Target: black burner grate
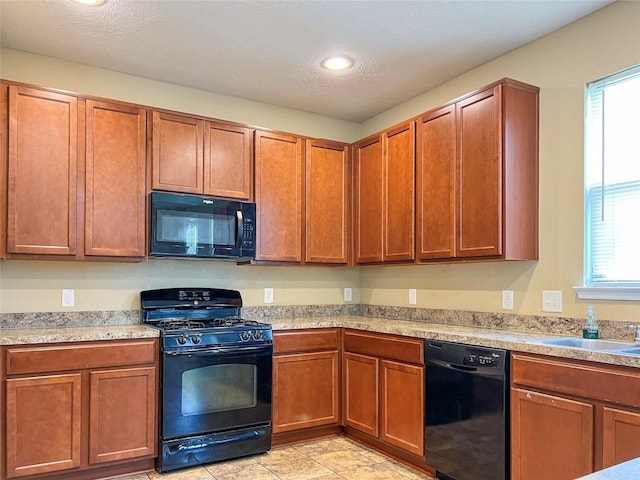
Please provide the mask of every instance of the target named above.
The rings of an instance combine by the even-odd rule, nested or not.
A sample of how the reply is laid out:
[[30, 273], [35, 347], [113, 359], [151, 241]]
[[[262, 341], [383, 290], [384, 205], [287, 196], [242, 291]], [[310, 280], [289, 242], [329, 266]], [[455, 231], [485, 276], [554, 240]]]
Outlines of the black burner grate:
[[188, 320], [169, 320], [162, 322], [162, 327], [166, 330], [181, 330], [196, 329], [200, 329], [206, 327], [204, 322]]

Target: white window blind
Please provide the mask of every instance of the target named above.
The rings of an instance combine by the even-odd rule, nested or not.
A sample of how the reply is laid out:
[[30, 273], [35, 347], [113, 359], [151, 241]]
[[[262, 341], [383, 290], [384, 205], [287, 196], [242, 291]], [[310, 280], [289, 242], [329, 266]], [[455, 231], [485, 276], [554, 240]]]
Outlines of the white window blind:
[[585, 153], [585, 285], [597, 287], [640, 287], [640, 65], [587, 84], [586, 96]]

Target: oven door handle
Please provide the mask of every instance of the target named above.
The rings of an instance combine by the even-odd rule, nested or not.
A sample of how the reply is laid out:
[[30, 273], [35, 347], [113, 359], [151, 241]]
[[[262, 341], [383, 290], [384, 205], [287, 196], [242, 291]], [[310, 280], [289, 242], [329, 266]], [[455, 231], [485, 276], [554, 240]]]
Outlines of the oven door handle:
[[265, 346], [264, 344], [259, 346], [226, 347], [224, 348], [210, 348], [198, 350], [188, 350], [166, 351], [164, 353], [173, 356], [210, 356], [211, 354], [232, 353], [240, 353], [260, 351], [262, 350], [267, 352], [271, 349], [271, 345]]
[[230, 435], [223, 438], [215, 438], [203, 439], [202, 441], [181, 443], [170, 449], [174, 451], [194, 450], [227, 443], [251, 439], [260, 436], [260, 432], [254, 430], [252, 431]]

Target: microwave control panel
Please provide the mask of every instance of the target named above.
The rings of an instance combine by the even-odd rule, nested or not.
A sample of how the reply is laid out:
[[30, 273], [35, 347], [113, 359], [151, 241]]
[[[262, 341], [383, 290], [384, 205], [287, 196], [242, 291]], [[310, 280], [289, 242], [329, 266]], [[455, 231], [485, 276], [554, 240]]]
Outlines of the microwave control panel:
[[255, 244], [255, 226], [251, 218], [245, 218], [243, 225], [243, 237], [242, 246], [252, 248]]

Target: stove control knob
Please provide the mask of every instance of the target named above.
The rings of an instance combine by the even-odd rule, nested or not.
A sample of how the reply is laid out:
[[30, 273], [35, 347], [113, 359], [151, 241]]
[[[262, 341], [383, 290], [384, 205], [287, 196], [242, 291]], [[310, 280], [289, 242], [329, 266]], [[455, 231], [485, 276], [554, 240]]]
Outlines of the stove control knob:
[[191, 335], [191, 337], [190, 337], [193, 344], [197, 344], [201, 343], [201, 335], [199, 334], [194, 334], [196, 335]]
[[248, 331], [242, 331], [239, 336], [240, 340], [241, 341], [245, 342], [250, 340], [251, 336], [250, 332]]
[[254, 340], [258, 341], [263, 340], [263, 336], [261, 331], [257, 330], [252, 333], [252, 335]]
[[177, 340], [178, 344], [183, 345], [187, 343], [187, 339], [185, 335], [181, 335], [177, 337]]

